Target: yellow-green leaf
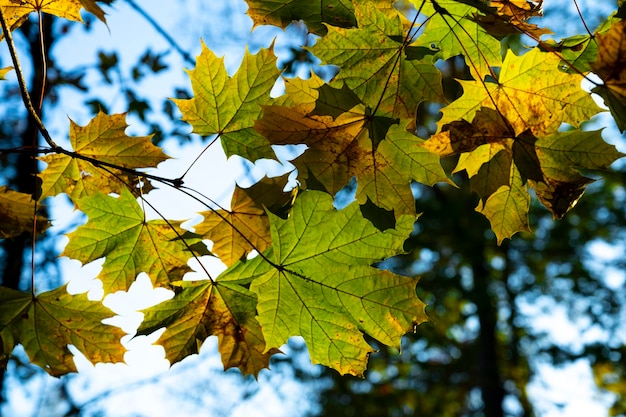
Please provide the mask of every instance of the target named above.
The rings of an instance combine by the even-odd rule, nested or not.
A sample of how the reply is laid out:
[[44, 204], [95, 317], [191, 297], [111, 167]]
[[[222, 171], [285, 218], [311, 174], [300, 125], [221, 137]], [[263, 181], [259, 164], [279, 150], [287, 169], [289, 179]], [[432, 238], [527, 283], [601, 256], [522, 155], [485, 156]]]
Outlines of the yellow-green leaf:
[[218, 337], [218, 345], [224, 368], [238, 367], [243, 374], [251, 374], [257, 376], [261, 369], [268, 368], [271, 355], [280, 352], [276, 349], [266, 349], [260, 326], [255, 317], [256, 295], [248, 290], [236, 284], [213, 282], [194, 284], [185, 282], [183, 288], [178, 291], [172, 300], [166, 301], [144, 311], [145, 318], [138, 330], [138, 334], [148, 334], [163, 327], [167, 328], [158, 341], [165, 349], [167, 358], [172, 364], [198, 352], [204, 340], [213, 335]]
[[261, 106], [270, 103], [270, 92], [280, 73], [276, 65], [276, 59], [271, 49], [262, 49], [255, 55], [250, 55], [246, 50], [241, 66], [231, 78], [224, 67], [223, 58], [219, 58], [203, 44], [201, 53], [197, 58], [196, 69], [187, 71], [191, 81], [194, 97], [190, 99], [174, 99], [183, 116], [183, 120], [191, 124], [194, 132], [200, 135], [218, 135], [227, 156], [238, 155], [252, 161], [262, 158], [275, 158], [274, 154], [266, 139], [252, 128], [255, 121], [261, 117]]
[[528, 220], [528, 211], [530, 203], [530, 197], [519, 173], [516, 169], [510, 169], [510, 176], [509, 185], [502, 185], [483, 202], [480, 202], [476, 210], [484, 215], [489, 221], [499, 244], [506, 238], [510, 238], [516, 233], [522, 231], [530, 231]]
[[517, 56], [510, 51], [506, 55], [497, 84], [474, 81], [459, 81], [463, 88], [463, 96], [442, 109], [443, 117], [440, 122], [440, 127], [461, 119], [472, 121], [476, 113], [482, 107], [492, 108], [501, 114], [512, 126], [516, 135], [529, 130], [538, 137], [556, 133], [563, 122], [576, 126], [601, 111], [589, 94], [581, 88], [582, 76], [578, 74], [567, 74], [555, 70], [561, 61], [555, 54], [543, 52], [536, 48], [521, 56]]
[[124, 114], [106, 115], [100, 112], [87, 126], [81, 127], [70, 120], [70, 141], [74, 152], [90, 159], [86, 160], [64, 154], [52, 154], [39, 158], [49, 165], [40, 174], [42, 181], [42, 197], [53, 196], [65, 192], [75, 201], [85, 196], [101, 192], [111, 192], [120, 193], [123, 188], [137, 181], [137, 178], [128, 178], [127, 174], [115, 168], [99, 166], [100, 162], [131, 169], [154, 167], [168, 158], [159, 147], [151, 143], [150, 136], [132, 137], [125, 135], [126, 123]]
[[71, 295], [67, 293], [66, 286], [62, 286], [52, 291], [44, 292], [33, 298], [30, 294], [0, 287], [0, 338], [2, 342], [0, 353], [0, 358], [5, 357], [11, 353], [16, 344], [21, 344], [32, 362], [38, 365], [51, 375], [60, 376], [76, 370], [72, 355], [67, 346], [72, 344], [93, 363], [102, 362], [122, 362], [125, 351], [119, 340], [125, 334], [121, 329], [101, 323], [103, 319], [110, 317], [114, 314], [100, 303], [88, 300], [86, 294]]
[[5, 186], [0, 186], [0, 238], [7, 238], [17, 236], [24, 232], [33, 232], [33, 227], [35, 227], [35, 233], [42, 233], [49, 225], [47, 219], [38, 213], [36, 216], [36, 223], [33, 225], [33, 216], [35, 216], [35, 203], [31, 195], [19, 192], [9, 189]]
[[394, 211], [396, 217], [405, 214], [415, 214], [414, 200], [410, 187], [413, 180], [430, 185], [440, 181], [448, 181], [436, 155], [421, 146], [423, 141], [407, 131], [407, 126], [395, 126], [395, 120], [368, 115], [366, 109], [359, 105], [335, 118], [325, 115], [305, 114], [310, 105], [304, 105], [294, 108], [276, 106], [264, 107], [264, 117], [255, 124], [255, 128], [269, 139], [272, 144], [306, 144], [308, 148], [303, 155], [293, 161], [299, 171], [299, 178], [304, 183], [315, 181], [331, 194], [335, 194], [355, 176], [358, 183], [357, 198], [362, 205], [369, 199], [378, 207]]
[[343, 82], [367, 106], [375, 110], [375, 115], [399, 118], [414, 118], [420, 101], [444, 101], [441, 87], [441, 73], [433, 66], [431, 58], [421, 60], [409, 58], [407, 48], [410, 42], [406, 40], [410, 35], [411, 25], [405, 22], [397, 10], [393, 9], [393, 13], [383, 12], [376, 6], [376, 2], [366, 2], [356, 7], [358, 27], [349, 29], [330, 27], [328, 34], [316, 42], [310, 51], [325, 63], [340, 66], [340, 71], [334, 80]]
[[333, 208], [331, 196], [320, 192], [306, 191], [297, 198], [290, 216], [286, 221], [270, 214], [273, 246], [261, 256], [236, 264], [220, 276], [218, 282], [251, 282], [250, 290], [258, 295], [257, 313], [268, 348], [281, 346], [289, 337], [300, 335], [306, 340], [313, 363], [320, 363], [331, 367], [343, 374], [363, 375], [371, 348], [364, 340], [362, 331], [388, 345], [398, 346], [402, 335], [427, 319], [424, 310], [425, 305], [415, 296], [416, 280], [377, 269], [369, 265], [395, 254], [413, 227], [414, 216], [402, 216], [398, 220], [395, 228], [381, 232], [361, 216], [358, 204], [354, 203], [339, 211]]
[[229, 266], [243, 258], [254, 249], [261, 252], [268, 248], [271, 242], [269, 230], [269, 220], [263, 207], [250, 197], [243, 189], [236, 187], [232, 198], [230, 210], [217, 210], [201, 212], [204, 217], [204, 221], [195, 226], [195, 232], [204, 238], [213, 241], [212, 252], [218, 256], [223, 263]]
[[432, 49], [435, 58], [447, 59], [459, 55], [463, 55], [473, 77], [478, 80], [483, 80], [486, 75], [492, 74], [492, 67], [499, 67], [502, 61], [500, 54], [500, 42], [477, 23], [474, 19], [477, 9], [460, 1], [452, 0], [442, 0], [432, 1], [412, 0], [411, 2], [425, 14], [430, 17], [427, 22], [423, 34], [416, 39], [415, 46]]
[[607, 170], [612, 163], [626, 155], [617, 151], [615, 147], [606, 143], [601, 136], [601, 131], [572, 131], [568, 132], [560, 132], [545, 138], [539, 138], [535, 144], [538, 160], [543, 173], [543, 180], [535, 183], [536, 194], [539, 199], [553, 214], [555, 218], [560, 218], [574, 206], [583, 193], [586, 186], [594, 181], [581, 175], [579, 170]]
[[129, 191], [123, 189], [120, 197], [116, 198], [101, 193], [79, 200], [79, 207], [88, 217], [87, 223], [68, 235], [70, 240], [62, 255], [78, 260], [85, 264], [100, 258], [106, 258], [98, 278], [102, 280], [105, 294], [120, 290], [127, 291], [139, 273], [144, 272], [150, 277], [154, 285], [163, 286], [182, 279], [184, 274], [192, 269], [186, 263], [193, 256], [192, 248], [197, 255], [207, 254], [206, 247], [200, 243], [200, 237], [179, 227], [181, 222], [177, 221], [154, 220], [146, 221], [142, 209]]

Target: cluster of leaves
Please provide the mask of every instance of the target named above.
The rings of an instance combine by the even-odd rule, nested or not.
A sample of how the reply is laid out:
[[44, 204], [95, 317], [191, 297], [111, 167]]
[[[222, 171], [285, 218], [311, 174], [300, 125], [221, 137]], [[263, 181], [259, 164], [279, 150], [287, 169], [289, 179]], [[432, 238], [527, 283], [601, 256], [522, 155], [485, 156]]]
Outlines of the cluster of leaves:
[[[63, 254], [84, 264], [105, 258], [100, 276], [105, 294], [128, 289], [139, 273], [147, 273], [154, 285], [174, 289], [173, 299], [146, 310], [138, 335], [166, 328], [160, 340], [171, 363], [195, 353], [207, 336], [217, 336], [224, 365], [256, 375], [291, 335], [305, 338], [313, 361], [333, 368], [343, 374], [363, 375], [372, 346], [364, 338], [365, 333], [384, 344], [399, 347], [401, 336], [427, 320], [424, 303], [415, 296], [416, 280], [376, 268], [375, 263], [400, 253], [417, 217], [411, 183], [452, 183], [440, 160], [455, 155], [455, 172], [465, 171], [480, 199], [476, 209], [488, 219], [498, 242], [529, 229], [528, 214], [531, 191], [557, 219], [571, 209], [592, 180], [583, 173], [607, 169], [621, 154], [603, 141], [600, 131], [581, 131], [580, 124], [603, 110], [580, 85], [592, 71], [603, 80], [595, 86], [623, 131], [625, 102], [623, 48], [626, 32], [621, 8], [592, 34], [555, 42], [540, 39], [550, 31], [527, 22], [541, 14], [541, 5], [521, 0], [413, 0], [412, 5], [394, 6], [394, 1], [249, 1], [248, 13], [256, 25], [269, 24], [283, 27], [300, 18], [320, 39], [307, 51], [340, 70], [332, 80], [282, 78], [271, 48], [245, 55], [238, 71], [229, 76], [221, 59], [203, 45], [194, 69], [189, 72], [194, 97], [173, 100], [195, 133], [221, 142], [227, 157], [237, 155], [252, 161], [276, 158], [274, 146], [306, 144], [306, 151], [294, 160], [300, 187], [285, 192], [286, 178], [266, 178], [250, 188], [236, 188], [230, 209], [215, 209], [205, 200], [204, 220], [191, 232], [170, 219], [146, 220], [142, 204], [150, 205], [151, 182], [166, 184], [191, 197], [181, 178], [169, 179], [144, 172], [168, 158], [148, 137], [128, 137], [124, 116], [99, 114], [85, 127], [70, 123], [71, 151], [48, 141], [37, 201], [8, 189], [1, 197], [3, 238], [31, 229], [39, 199], [64, 193], [89, 220], [73, 232]], [[64, 287], [34, 296], [0, 287], [0, 360], [5, 360], [19, 342], [33, 361], [55, 376], [75, 370], [67, 345], [72, 344], [93, 361], [123, 361], [120, 331], [101, 322], [109, 314], [100, 303], [67, 294]], [[454, 100], [447, 100], [437, 62], [463, 56], [469, 76], [459, 82], [464, 93]], [[216, 256], [230, 268], [201, 282], [184, 281], [190, 259], [205, 255]], [[20, 7], [76, 19], [81, 5], [94, 12], [92, 1], [59, 0], [46, 3], [24, 1]], [[435, 134], [423, 139], [415, 133], [421, 110], [430, 102], [444, 107]], [[339, 211], [333, 204], [333, 196], [356, 179], [356, 201]], [[535, 46], [512, 50], [506, 40], [523, 33]], [[0, 1], [3, 16], [18, 17], [13, 1]], [[269, 94], [279, 78], [285, 83], [285, 94], [274, 99]], [[37, 217], [37, 229], [45, 230], [45, 219]], [[204, 239], [212, 241], [211, 254]]]

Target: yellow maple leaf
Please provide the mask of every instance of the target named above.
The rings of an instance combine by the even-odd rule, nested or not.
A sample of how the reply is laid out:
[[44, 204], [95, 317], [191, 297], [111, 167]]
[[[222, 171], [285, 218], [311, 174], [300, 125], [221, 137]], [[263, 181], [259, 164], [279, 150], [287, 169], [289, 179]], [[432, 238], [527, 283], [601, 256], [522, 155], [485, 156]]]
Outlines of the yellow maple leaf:
[[226, 282], [203, 282], [197, 283], [183, 282], [173, 299], [144, 310], [145, 318], [137, 333], [143, 335], [149, 334], [163, 327], [167, 328], [158, 341], [165, 349], [167, 359], [173, 364], [192, 354], [198, 353], [200, 346], [210, 336], [217, 336], [219, 352], [225, 369], [238, 367], [242, 373], [257, 376], [260, 370], [269, 367], [270, 356], [280, 352], [277, 348], [267, 347], [259, 324], [255, 315], [257, 296], [240, 285]]
[[[0, 186], [0, 238], [5, 238], [17, 236], [24, 232], [31, 232], [33, 228], [33, 218], [35, 205], [31, 195], [19, 192], [9, 189], [5, 186]], [[48, 222], [46, 218], [38, 214], [36, 224], [36, 234], [44, 231], [48, 226]]]
[[236, 187], [233, 197], [230, 210], [219, 210], [203, 212], [205, 220], [195, 227], [195, 231], [207, 239], [212, 240], [214, 244], [212, 251], [229, 267], [254, 249], [261, 253], [269, 247], [271, 240], [269, 226], [269, 220], [263, 208], [258, 205], [243, 189]]
[[443, 126], [461, 119], [471, 121], [480, 108], [485, 107], [494, 109], [507, 119], [517, 136], [529, 129], [534, 135], [541, 136], [556, 133], [563, 122], [576, 127], [581, 123], [601, 111], [589, 94], [581, 88], [582, 76], [578, 74], [565, 74], [554, 70], [560, 63], [560, 58], [553, 54], [542, 52], [536, 48], [521, 56], [517, 56], [509, 51], [504, 61], [497, 82], [492, 83], [460, 80], [464, 92], [462, 96], [442, 110], [443, 116], [439, 125]]
[[96, 4], [95, 0], [0, 0], [0, 7], [5, 18], [7, 25], [12, 31], [19, 27], [27, 18], [31, 12], [39, 12], [46, 13], [70, 20], [82, 22], [80, 11], [83, 8], [97, 17], [102, 21], [106, 23], [103, 10]]

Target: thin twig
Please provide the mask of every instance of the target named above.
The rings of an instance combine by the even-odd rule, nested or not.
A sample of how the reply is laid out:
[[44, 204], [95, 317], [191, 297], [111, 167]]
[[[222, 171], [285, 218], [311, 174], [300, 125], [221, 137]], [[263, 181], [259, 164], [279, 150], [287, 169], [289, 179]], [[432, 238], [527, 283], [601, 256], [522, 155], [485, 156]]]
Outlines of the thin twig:
[[588, 26], [583, 16], [580, 8], [576, 0], [573, 0], [573, 2], [577, 11], [578, 14], [585, 28], [585, 29], [590, 36], [593, 37], [593, 33], [592, 32]]
[[179, 45], [158, 23], [144, 10], [133, 0], [126, 0], [127, 3], [134, 9], [162, 36], [183, 58], [186, 62], [192, 65], [195, 65], [195, 61], [192, 56]]

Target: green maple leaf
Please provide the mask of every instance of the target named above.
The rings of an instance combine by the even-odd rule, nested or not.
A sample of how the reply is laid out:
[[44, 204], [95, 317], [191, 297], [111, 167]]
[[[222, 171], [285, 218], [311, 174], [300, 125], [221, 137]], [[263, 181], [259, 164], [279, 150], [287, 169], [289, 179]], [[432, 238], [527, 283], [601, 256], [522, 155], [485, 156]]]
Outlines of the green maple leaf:
[[255, 26], [268, 24], [284, 28], [288, 26], [291, 22], [303, 19], [310, 31], [317, 34], [322, 35], [326, 34], [327, 30], [324, 23], [335, 26], [346, 27], [351, 27], [356, 25], [354, 14], [354, 7], [351, 0], [340, 0], [336, 1], [324, 0], [290, 0], [274, 2], [270, 2], [265, 0], [247, 0], [248, 8], [247, 14], [252, 18]]
[[395, 126], [395, 120], [368, 115], [361, 104], [335, 118], [324, 115], [306, 114], [313, 104], [293, 108], [277, 106], [264, 107], [263, 118], [255, 123], [255, 128], [269, 139], [272, 144], [306, 144], [308, 148], [303, 155], [292, 162], [298, 168], [301, 181], [309, 181], [313, 179], [323, 187], [324, 191], [334, 194], [342, 188], [356, 175], [358, 184], [357, 198], [362, 205], [369, 199], [377, 206], [394, 212], [396, 217], [405, 214], [415, 214], [414, 200], [410, 187], [411, 180], [430, 185], [440, 181], [448, 181], [437, 156], [421, 146], [423, 140], [408, 132], [406, 126]]
[[257, 313], [268, 348], [284, 345], [289, 337], [300, 335], [306, 340], [313, 363], [328, 365], [343, 374], [362, 375], [372, 349], [363, 339], [363, 332], [388, 345], [399, 346], [400, 337], [428, 318], [423, 311], [425, 306], [415, 295], [416, 280], [371, 267], [375, 262], [396, 254], [413, 227], [415, 216], [403, 216], [398, 219], [396, 228], [381, 232], [361, 216], [358, 204], [354, 203], [339, 211], [333, 208], [331, 197], [323, 192], [306, 191], [297, 198], [289, 218], [284, 220], [270, 214], [273, 245], [263, 255], [235, 265], [221, 275], [218, 282], [250, 283], [250, 290], [258, 296]]
[[53, 376], [59, 376], [76, 371], [72, 355], [67, 346], [72, 344], [93, 363], [100, 362], [122, 362], [125, 351], [119, 340], [125, 334], [121, 329], [103, 324], [102, 320], [112, 316], [112, 312], [98, 302], [89, 301], [86, 294], [70, 295], [66, 290], [66, 285], [51, 291], [42, 293], [33, 298], [30, 294], [6, 288], [0, 287], [0, 358], [6, 358], [18, 343], [23, 346], [31, 361], [41, 367]]
[[625, 155], [617, 150], [614, 146], [605, 142], [601, 135], [601, 131], [584, 131], [575, 130], [567, 132], [559, 132], [553, 135], [538, 139], [536, 143], [537, 153], [544, 173], [549, 177], [561, 180], [567, 180], [573, 176], [579, 175], [579, 170], [607, 170], [612, 163]]
[[142, 209], [129, 191], [123, 189], [119, 198], [98, 194], [79, 200], [79, 207], [88, 217], [87, 223], [68, 235], [70, 240], [62, 255], [78, 260], [85, 264], [100, 258], [106, 258], [98, 278], [102, 280], [105, 294], [120, 290], [126, 291], [135, 280], [136, 276], [142, 272], [147, 273], [154, 285], [163, 286], [182, 279], [184, 274], [192, 269], [186, 263], [192, 256], [191, 248], [198, 255], [207, 254], [206, 247], [199, 242], [201, 237], [179, 228], [181, 221], [150, 220], [146, 221]]
[[454, 172], [465, 170], [469, 176], [470, 186], [481, 197], [476, 210], [487, 217], [499, 243], [521, 231], [529, 231], [528, 216], [530, 197], [526, 188], [528, 177], [539, 180], [543, 179], [532, 141], [529, 145], [524, 134], [516, 136], [510, 124], [497, 111], [487, 108], [482, 108], [476, 114], [472, 123], [461, 120], [446, 125], [443, 130], [424, 143], [425, 147], [430, 149], [442, 156], [461, 154]]
[[434, 66], [431, 59], [410, 59], [409, 33], [412, 28], [395, 9], [380, 10], [374, 1], [356, 5], [358, 28], [348, 29], [329, 27], [329, 33], [318, 41], [310, 50], [325, 63], [340, 66], [340, 73], [334, 78], [338, 82], [342, 82], [366, 105], [375, 110], [376, 115], [398, 118], [414, 118], [420, 101], [444, 101], [441, 86], [441, 74]]
[[519, 57], [508, 50], [497, 83], [489, 83], [459, 80], [464, 91], [461, 97], [442, 109], [443, 116], [439, 123], [441, 127], [461, 119], [471, 121], [479, 109], [483, 107], [495, 109], [512, 127], [516, 135], [529, 130], [536, 136], [545, 136], [556, 132], [563, 122], [576, 126], [601, 111], [590, 95], [581, 88], [582, 75], [576, 74], [566, 74], [555, 70], [561, 61], [555, 54], [542, 52], [536, 48]]
[[129, 137], [124, 132], [127, 127], [124, 114], [107, 115], [100, 113], [84, 128], [70, 121], [70, 142], [75, 152], [90, 159], [86, 160], [63, 154], [53, 154], [39, 158], [48, 164], [40, 175], [42, 182], [42, 198], [66, 192], [75, 202], [82, 197], [102, 192], [112, 192], [119, 193], [125, 187], [124, 180], [128, 176], [118, 169], [98, 166], [98, 161], [130, 169], [154, 167], [168, 158], [159, 147], [151, 143], [151, 137]]
[[183, 120], [191, 124], [195, 133], [205, 136], [217, 134], [228, 157], [238, 155], [252, 161], [262, 158], [276, 158], [266, 139], [253, 129], [254, 121], [261, 117], [261, 106], [270, 103], [269, 94], [281, 71], [276, 66], [276, 59], [271, 49], [262, 49], [255, 55], [251, 55], [246, 51], [241, 66], [231, 78], [224, 67], [223, 58], [219, 58], [202, 43], [202, 53], [198, 56], [196, 68], [187, 72], [191, 80], [194, 97], [190, 99], [174, 99], [183, 116]]
[[491, 68], [501, 66], [500, 47], [500, 41], [491, 35], [477, 22], [473, 20], [477, 9], [473, 7], [454, 0], [428, 0], [424, 3], [420, 0], [411, 0], [416, 8], [420, 8], [421, 12], [430, 17], [427, 22], [423, 34], [417, 38], [415, 45], [431, 49], [434, 54], [434, 58], [447, 59], [459, 55], [463, 55], [473, 77], [478, 80], [482, 80], [487, 75], [493, 74]]
[[571, 37], [565, 38], [558, 42], [550, 40], [544, 42], [540, 45], [544, 50], [557, 52], [562, 59], [559, 69], [565, 72], [572, 73], [581, 72], [586, 73], [591, 70], [590, 64], [597, 58], [598, 46], [594, 36], [588, 35], [576, 35]]
[[33, 217], [35, 214], [35, 203], [31, 195], [11, 190], [4, 186], [0, 186], [0, 238], [7, 238], [17, 236], [24, 232], [33, 232], [33, 225], [36, 228], [35, 233], [42, 233], [48, 226], [48, 222], [46, 218], [38, 214], [35, 225], [33, 224]]
[[[562, 61], [559, 69], [564, 72], [573, 73], [579, 72], [586, 73], [592, 70], [592, 66], [598, 58], [599, 45], [603, 44], [602, 37], [621, 21], [612, 14], [595, 29], [594, 34], [576, 35], [562, 39], [558, 42], [551, 40], [542, 41], [540, 47], [548, 51], [558, 53]], [[619, 48], [618, 44], [613, 44], [609, 47], [611, 51], [617, 51]], [[621, 54], [616, 52], [615, 57]], [[614, 53], [610, 52], [611, 56]]]
[[279, 350], [266, 348], [260, 326], [255, 317], [256, 295], [237, 284], [213, 282], [193, 284], [185, 281], [172, 299], [145, 310], [145, 318], [138, 330], [138, 334], [149, 334], [165, 326], [167, 328], [159, 340], [166, 352], [167, 359], [173, 364], [192, 354], [198, 353], [200, 347], [204, 340], [213, 335], [218, 337], [218, 348], [222, 357], [224, 368], [238, 367], [242, 373], [257, 375], [261, 369], [269, 367], [269, 358]]

